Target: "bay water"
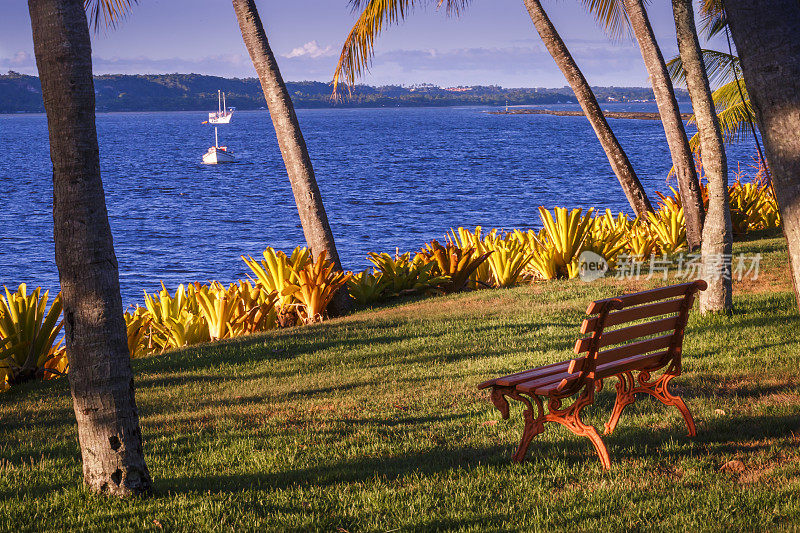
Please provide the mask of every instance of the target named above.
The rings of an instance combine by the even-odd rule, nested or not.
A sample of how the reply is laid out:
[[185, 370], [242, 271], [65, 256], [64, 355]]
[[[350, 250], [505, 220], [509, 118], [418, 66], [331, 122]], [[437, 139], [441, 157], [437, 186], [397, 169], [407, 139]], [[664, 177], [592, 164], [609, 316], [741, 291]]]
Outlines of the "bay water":
[[[358, 271], [368, 267], [367, 252], [415, 251], [433, 238], [443, 241], [448, 230], [457, 226], [512, 229], [540, 228], [537, 206], [590, 207], [630, 212], [627, 201], [586, 118], [545, 115], [494, 115], [479, 107], [297, 110], [344, 268]], [[213, 166], [201, 165], [201, 156], [214, 141], [213, 127], [200, 124], [207, 116], [201, 112], [165, 112], [98, 114], [97, 121], [103, 179], [120, 275], [123, 302], [127, 306], [143, 301], [142, 291], [156, 292], [162, 280], [171, 291], [180, 283], [215, 280], [227, 283], [246, 277], [249, 272], [240, 255], [258, 257], [268, 245], [288, 252], [305, 241], [269, 114], [265, 111], [238, 111], [229, 125], [220, 126], [220, 143], [233, 149], [237, 163]], [[14, 291], [19, 283], [59, 290], [52, 235], [52, 175], [45, 115], [0, 115], [0, 284]], [[671, 161], [660, 121], [609, 119], [654, 204], [657, 191], [668, 191]], [[729, 146], [728, 156], [731, 169], [752, 164], [753, 145], [742, 143]], [[655, 111], [654, 104], [604, 104], [602, 108], [617, 111]], [[547, 106], [550, 109], [579, 109], [576, 105]]]

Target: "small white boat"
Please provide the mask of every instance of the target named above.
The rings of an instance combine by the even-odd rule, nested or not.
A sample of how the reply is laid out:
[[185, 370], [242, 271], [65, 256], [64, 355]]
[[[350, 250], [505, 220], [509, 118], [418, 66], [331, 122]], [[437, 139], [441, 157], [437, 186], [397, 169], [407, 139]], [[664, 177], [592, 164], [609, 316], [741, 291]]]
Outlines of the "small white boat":
[[207, 152], [202, 157], [203, 164], [214, 164], [235, 162], [235, 158], [232, 152], [225, 146], [219, 146], [217, 129], [215, 126], [215, 145], [209, 148]]
[[226, 108], [225, 94], [218, 90], [218, 111], [209, 113], [208, 122], [212, 124], [229, 124], [232, 116], [235, 111], [235, 107]]

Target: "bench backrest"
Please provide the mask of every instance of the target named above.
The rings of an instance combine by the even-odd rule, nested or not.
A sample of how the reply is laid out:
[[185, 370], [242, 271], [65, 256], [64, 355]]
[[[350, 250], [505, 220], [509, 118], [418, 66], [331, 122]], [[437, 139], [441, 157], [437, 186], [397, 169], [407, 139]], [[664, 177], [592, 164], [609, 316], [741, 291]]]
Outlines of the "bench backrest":
[[[574, 350], [576, 354], [586, 353], [586, 355], [572, 360], [569, 366], [569, 373], [580, 372], [580, 377], [567, 388], [574, 390], [584, 385], [587, 380], [601, 379], [627, 370], [647, 368], [657, 369], [673, 361], [679, 365], [685, 327], [696, 293], [707, 288], [706, 281], [698, 280], [693, 282], [676, 285], [595, 301], [589, 304], [586, 314], [591, 316], [584, 320], [581, 326], [581, 333], [590, 334], [577, 341]], [[644, 319], [654, 319], [632, 325], [628, 323]]]

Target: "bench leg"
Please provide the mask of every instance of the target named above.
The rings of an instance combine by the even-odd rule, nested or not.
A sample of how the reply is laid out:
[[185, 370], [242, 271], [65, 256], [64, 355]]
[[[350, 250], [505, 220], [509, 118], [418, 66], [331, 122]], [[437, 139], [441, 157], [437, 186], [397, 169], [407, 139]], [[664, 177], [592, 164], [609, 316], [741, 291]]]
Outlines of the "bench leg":
[[[492, 390], [490, 398], [492, 402], [500, 411], [503, 419], [508, 419], [510, 410], [508, 402], [506, 398], [511, 398], [524, 404], [525, 406], [523, 413], [525, 424], [522, 437], [519, 445], [516, 451], [512, 457], [513, 461], [518, 463], [523, 461], [529, 446], [533, 438], [543, 431], [544, 416], [542, 403], [537, 396], [531, 396], [531, 399], [520, 394], [513, 387], [497, 387]], [[536, 404], [536, 413], [534, 413], [534, 401]]]
[[[689, 436], [696, 436], [696, 431], [695, 424], [691, 413], [681, 397], [672, 395], [669, 391], [668, 386], [669, 381], [677, 375], [668, 371], [652, 384], [652, 392], [646, 391], [667, 406], [675, 406], [681, 413], [686, 423]], [[649, 373], [645, 372], [641, 372], [639, 376], [640, 382], [649, 380]]]
[[558, 423], [564, 426], [576, 435], [588, 437], [591, 441], [605, 470], [610, 468], [610, 459], [607, 449], [600, 436], [594, 427], [583, 422], [580, 418], [580, 411], [586, 406], [593, 402], [593, 395], [589, 394], [583, 395], [576, 400], [567, 408], [561, 410], [561, 401], [557, 399], [550, 399], [548, 406], [549, 413], [545, 415], [542, 402], [537, 395], [524, 396], [511, 387], [499, 387], [492, 390], [491, 399], [494, 405], [501, 411], [501, 415], [506, 420], [509, 416], [509, 406], [506, 398], [511, 398], [525, 404], [525, 409], [523, 413], [525, 424], [522, 437], [518, 447], [512, 458], [514, 462], [522, 462], [533, 438], [544, 430], [544, 423], [549, 421]]
[[696, 430], [693, 418], [689, 410], [681, 398], [670, 393], [667, 385], [677, 374], [668, 370], [655, 381], [650, 381], [650, 372], [641, 371], [635, 380], [631, 372], [625, 372], [616, 376], [620, 380], [616, 387], [617, 395], [611, 417], [605, 425], [605, 434], [611, 434], [614, 430], [625, 407], [635, 402], [635, 393], [646, 393], [657, 399], [664, 405], [676, 407], [681, 413], [686, 423], [689, 436], [696, 436]]
[[586, 406], [592, 404], [593, 400], [593, 394], [585, 394], [580, 397], [567, 408], [562, 410], [560, 404], [560, 399], [552, 399], [548, 402], [549, 412], [546, 417], [546, 421], [554, 421], [564, 426], [576, 435], [588, 437], [594, 446], [604, 469], [610, 469], [610, 457], [608, 451], [597, 430], [592, 426], [584, 423], [580, 418], [580, 411]]
[[608, 435], [612, 434], [618, 423], [621, 415], [625, 407], [635, 402], [634, 394], [631, 392], [634, 388], [634, 378], [630, 372], [625, 372], [615, 376], [619, 380], [616, 386], [617, 395], [610, 419], [604, 426], [604, 433]]
[[521, 463], [523, 461], [529, 446], [533, 438], [544, 430], [544, 426], [543, 407], [540, 399], [535, 394], [532, 398], [536, 404], [538, 413], [534, 414], [533, 404], [528, 399], [521, 395], [517, 394], [517, 399], [527, 405], [523, 413], [525, 424], [522, 437], [519, 445], [512, 458], [513, 462]]

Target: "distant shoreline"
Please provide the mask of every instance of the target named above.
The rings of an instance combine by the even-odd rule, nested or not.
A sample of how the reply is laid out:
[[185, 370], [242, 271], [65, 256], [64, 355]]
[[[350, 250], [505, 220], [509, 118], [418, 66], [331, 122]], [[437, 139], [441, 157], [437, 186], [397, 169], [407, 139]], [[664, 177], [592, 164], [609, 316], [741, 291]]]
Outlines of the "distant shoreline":
[[[544, 109], [516, 109], [518, 110], [500, 111], [489, 111], [488, 114], [503, 115], [532, 114], [543, 114], [559, 116], [586, 116], [582, 111], [548, 110]], [[651, 112], [626, 112], [604, 111], [603, 113], [606, 118], [646, 120], [661, 120], [659, 113]], [[688, 113], [682, 113], [681, 117], [684, 121], [689, 120], [692, 115]]]

